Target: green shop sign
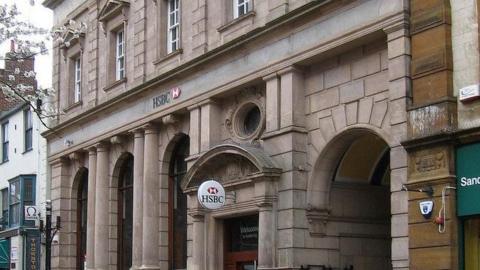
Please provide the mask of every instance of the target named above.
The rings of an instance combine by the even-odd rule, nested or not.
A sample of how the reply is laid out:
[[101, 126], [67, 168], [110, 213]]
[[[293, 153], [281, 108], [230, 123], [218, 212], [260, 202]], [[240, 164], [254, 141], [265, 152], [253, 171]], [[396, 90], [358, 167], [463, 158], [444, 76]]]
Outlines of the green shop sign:
[[480, 214], [480, 143], [476, 143], [459, 147], [457, 148], [456, 157], [457, 187], [457, 216], [466, 216]]

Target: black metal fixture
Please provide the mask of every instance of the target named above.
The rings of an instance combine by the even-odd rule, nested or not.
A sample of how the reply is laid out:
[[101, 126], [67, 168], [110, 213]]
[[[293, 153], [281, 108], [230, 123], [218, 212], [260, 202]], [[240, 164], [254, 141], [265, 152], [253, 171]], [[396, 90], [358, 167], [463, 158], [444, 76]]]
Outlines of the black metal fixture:
[[45, 237], [45, 243], [46, 247], [45, 252], [45, 270], [50, 270], [51, 268], [51, 247], [53, 239], [58, 231], [60, 230], [61, 226], [61, 220], [60, 216], [56, 216], [56, 223], [54, 227], [52, 227], [52, 210], [51, 201], [47, 199], [46, 204], [46, 223], [44, 227], [43, 220], [40, 220], [40, 231]]
[[404, 185], [402, 185], [402, 190], [404, 191], [419, 192], [427, 194], [430, 197], [432, 197], [434, 193], [434, 189], [430, 186], [427, 186], [423, 188], [417, 189], [409, 189]]

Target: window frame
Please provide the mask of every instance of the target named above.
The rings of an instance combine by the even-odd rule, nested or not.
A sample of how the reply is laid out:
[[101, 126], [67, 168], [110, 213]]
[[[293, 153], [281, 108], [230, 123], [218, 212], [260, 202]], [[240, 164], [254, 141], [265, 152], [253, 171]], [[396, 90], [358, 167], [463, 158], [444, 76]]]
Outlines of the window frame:
[[181, 22], [180, 9], [180, 0], [167, 0], [167, 54], [172, 53], [180, 49], [180, 26]]
[[[232, 5], [233, 13], [233, 19], [236, 19], [243, 16], [247, 14], [251, 11], [253, 10], [253, 0], [232, 0], [233, 2], [233, 7]], [[240, 8], [242, 8], [242, 12], [240, 15]], [[241, 3], [239, 2], [242, 1]]]
[[[8, 228], [27, 226], [35, 226], [35, 221], [25, 221], [24, 216], [24, 206], [35, 205], [36, 199], [36, 175], [22, 175], [8, 181], [9, 185], [8, 190]], [[27, 200], [27, 195], [26, 182], [31, 180], [31, 197]], [[15, 190], [16, 194], [12, 194], [12, 186], [16, 184], [17, 182], [19, 190]], [[13, 207], [18, 207], [18, 216], [14, 215]], [[13, 201], [13, 196], [19, 197], [17, 201]], [[16, 222], [12, 222], [14, 218], [18, 218]], [[17, 189], [17, 187], [14, 188]]]
[[32, 112], [29, 107], [28, 109], [24, 110], [24, 152], [32, 151], [33, 147], [33, 117]]
[[8, 187], [6, 187], [0, 190], [2, 206], [1, 212], [2, 216], [0, 220], [0, 225], [2, 225], [2, 229], [6, 229], [8, 227], [9, 217], [8, 212], [9, 214], [9, 198]]
[[114, 31], [115, 39], [115, 81], [119, 81], [125, 78], [125, 29], [126, 28], [122, 27], [116, 31]]
[[1, 159], [1, 163], [4, 163], [9, 161], [9, 122], [7, 121], [2, 123], [1, 124], [1, 142], [2, 146], [1, 151], [2, 158]]
[[81, 101], [81, 88], [82, 76], [81, 71], [82, 73], [82, 69], [81, 64], [82, 66], [81, 56], [76, 56], [78, 57], [73, 58], [73, 75], [74, 79], [73, 94], [73, 103], [77, 103]]

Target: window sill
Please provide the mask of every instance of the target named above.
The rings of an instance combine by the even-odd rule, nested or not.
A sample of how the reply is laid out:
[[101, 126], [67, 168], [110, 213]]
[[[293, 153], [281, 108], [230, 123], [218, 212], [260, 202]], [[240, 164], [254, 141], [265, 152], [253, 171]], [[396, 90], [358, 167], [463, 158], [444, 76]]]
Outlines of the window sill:
[[104, 91], [107, 92], [112, 89], [119, 85], [123, 84], [127, 82], [127, 78], [125, 77], [112, 83], [103, 88]]
[[155, 65], [157, 65], [166, 61], [174, 57], [183, 53], [183, 49], [181, 48], [178, 49], [166, 55], [161, 57], [161, 58], [154, 60], [153, 63]]
[[223, 32], [235, 25], [249, 18], [251, 18], [255, 16], [256, 15], [255, 11], [249, 11], [249, 12], [241, 16], [236, 18], [229, 22], [223, 25], [218, 28], [217, 29], [218, 32]]
[[71, 104], [67, 107], [63, 109], [63, 112], [67, 112], [70, 111], [75, 108], [79, 107], [83, 104], [82, 101], [78, 101], [78, 102]]
[[33, 146], [32, 148], [28, 149], [21, 153], [23, 154], [21, 155], [26, 154], [32, 151], [33, 150]]
[[1, 165], [2, 165], [8, 162], [10, 160], [6, 159], [8, 160], [1, 161], [0, 164]]

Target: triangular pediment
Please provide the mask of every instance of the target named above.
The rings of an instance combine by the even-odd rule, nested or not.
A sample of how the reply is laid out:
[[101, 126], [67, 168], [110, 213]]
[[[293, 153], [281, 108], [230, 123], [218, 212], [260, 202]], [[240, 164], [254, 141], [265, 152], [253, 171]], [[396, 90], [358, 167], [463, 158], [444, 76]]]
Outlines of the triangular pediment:
[[103, 6], [100, 11], [98, 17], [99, 21], [104, 21], [108, 20], [116, 15], [117, 15], [122, 12], [122, 9], [129, 6], [131, 1], [127, 0], [108, 0]]

